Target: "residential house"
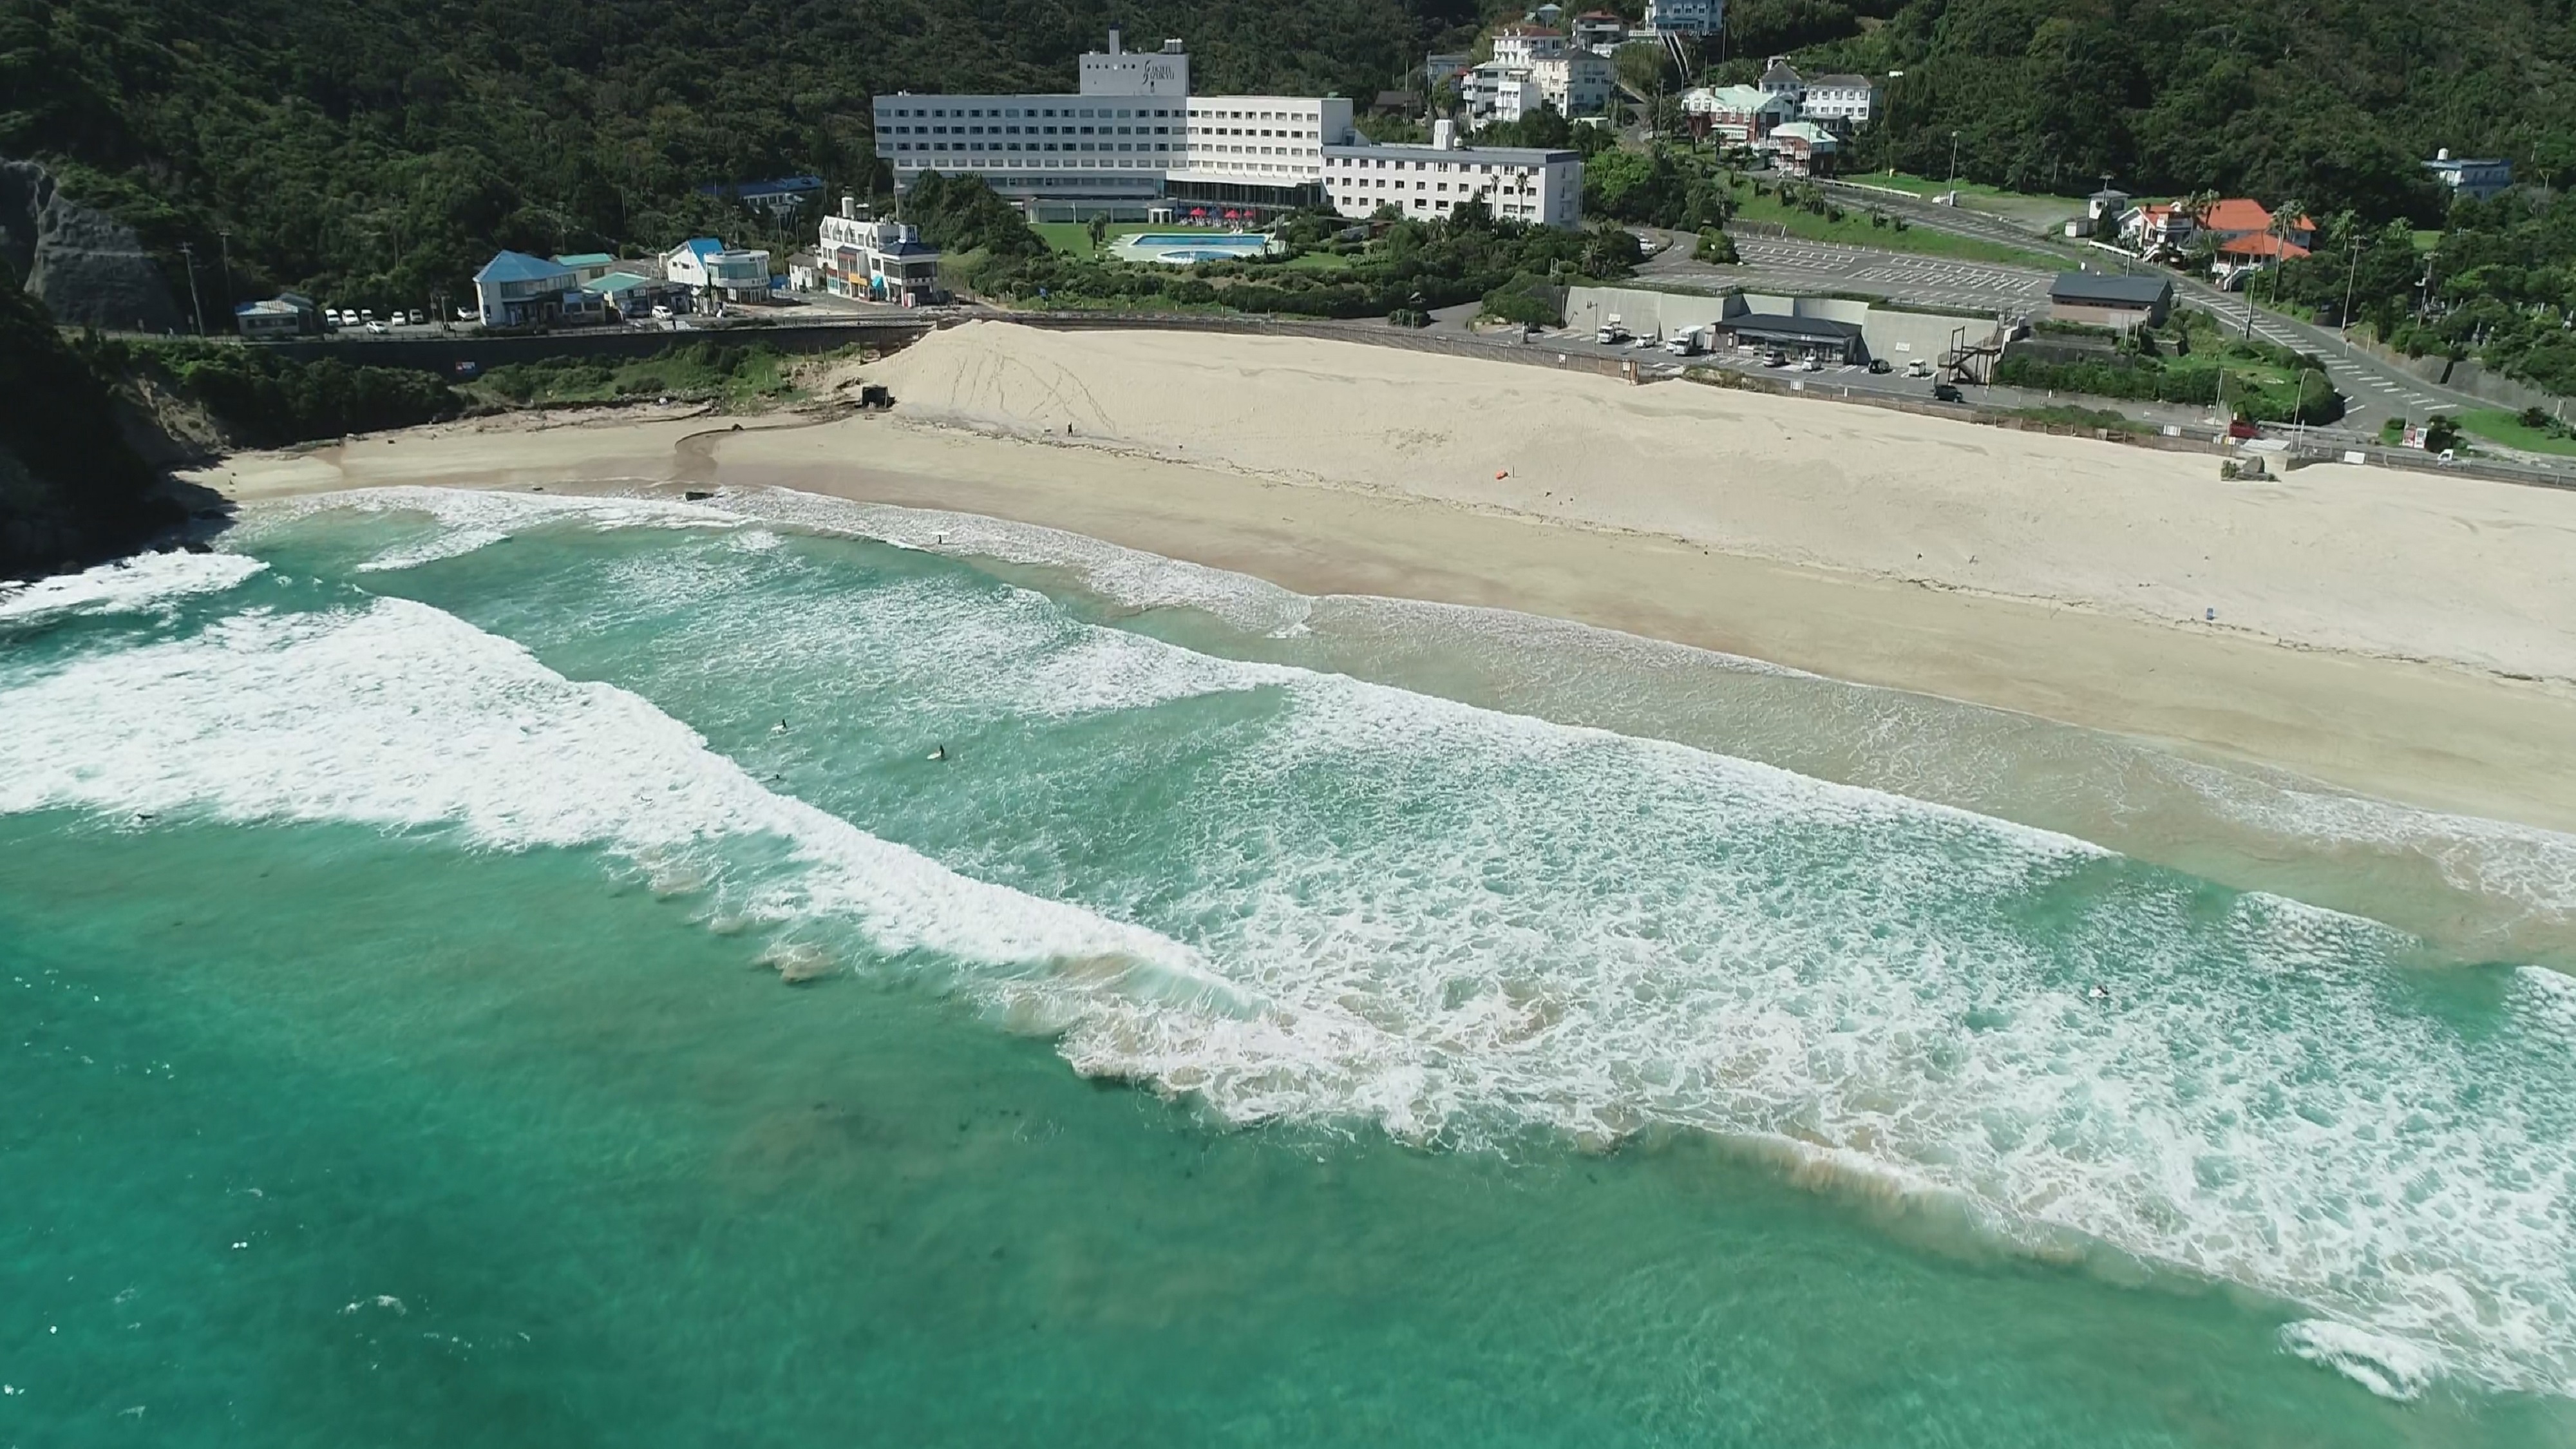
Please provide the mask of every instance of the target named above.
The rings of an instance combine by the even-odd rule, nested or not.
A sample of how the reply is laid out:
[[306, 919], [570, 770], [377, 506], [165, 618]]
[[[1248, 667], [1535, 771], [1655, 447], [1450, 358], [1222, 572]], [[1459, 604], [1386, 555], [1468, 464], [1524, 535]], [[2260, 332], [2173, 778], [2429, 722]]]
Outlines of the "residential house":
[[600, 300], [582, 291], [576, 272], [551, 260], [507, 250], [498, 253], [473, 277], [482, 324], [487, 327], [502, 328], [601, 320]]
[[574, 272], [578, 281], [586, 284], [618, 269], [617, 259], [609, 253], [593, 253], [558, 255], [552, 259], [557, 265], [565, 267]]
[[1821, 123], [1846, 136], [1872, 123], [1878, 111], [1880, 90], [1869, 77], [1848, 73], [1821, 76], [1805, 83], [1800, 113], [1802, 119]]
[[1614, 65], [1609, 59], [1586, 50], [1574, 50], [1558, 57], [1540, 60], [1531, 66], [1528, 78], [1536, 85], [1540, 99], [1566, 117], [1601, 114], [1608, 109], [1616, 79]]
[[2178, 256], [2189, 245], [2197, 230], [2197, 223], [2189, 211], [2175, 203], [2151, 203], [2121, 213], [2118, 220], [2119, 236], [2124, 243], [2141, 255], [2153, 258]]
[[1725, 20], [1725, 0], [1648, 0], [1644, 21], [1645, 28], [1659, 35], [1709, 36], [1722, 32]]
[[1557, 28], [1562, 26], [1565, 13], [1563, 7], [1550, 0], [1527, 12], [1524, 18], [1529, 23], [1548, 28]]
[[583, 281], [581, 289], [601, 300], [603, 307], [617, 318], [631, 321], [650, 317], [656, 305], [670, 306], [675, 311], [688, 311], [689, 299], [686, 292], [665, 279], [651, 278], [634, 272], [621, 270], [609, 272]]
[[2090, 195], [2087, 199], [2085, 214], [2079, 218], [2070, 218], [2065, 225], [2065, 236], [2072, 238], [2115, 235], [2122, 217], [2130, 211], [2130, 198], [2127, 193], [2107, 187]]
[[764, 210], [774, 216], [789, 216], [820, 197], [826, 184], [821, 177], [811, 174], [764, 180], [701, 185], [695, 189], [701, 194], [737, 201], [744, 205]]
[[1803, 176], [1830, 175], [1835, 168], [1839, 139], [1828, 129], [1817, 122], [1801, 120], [1778, 124], [1759, 144], [1759, 148], [1770, 156], [1774, 169], [1790, 175]]
[[727, 248], [715, 238], [694, 238], [664, 255], [664, 278], [695, 296], [712, 296], [724, 303], [765, 302], [771, 291], [770, 254], [765, 250]]
[[276, 298], [239, 304], [235, 309], [236, 332], [242, 337], [253, 340], [272, 340], [320, 333], [322, 329], [317, 305], [309, 298], [297, 293], [282, 292]]
[[2051, 315], [2059, 320], [2125, 329], [2143, 325], [2161, 325], [2170, 313], [2173, 299], [2172, 280], [2162, 275], [2111, 275], [2081, 271], [2059, 273], [2050, 290]]
[[1494, 34], [1492, 62], [1526, 71], [1535, 61], [1563, 56], [1569, 48], [1563, 32], [1549, 28], [1523, 24], [1504, 26]]
[[1806, 90], [1803, 78], [1784, 56], [1774, 56], [1769, 59], [1759, 82], [1759, 89], [1768, 94], [1784, 97], [1794, 106], [1803, 102]]
[[2432, 176], [2453, 197], [2466, 196], [2482, 201], [2487, 200], [2513, 185], [2510, 160], [2501, 159], [2455, 159], [2446, 148], [2438, 151], [2435, 159], [2422, 163]]
[[1685, 120], [1695, 137], [1704, 139], [1712, 136], [1737, 146], [1752, 147], [1778, 127], [1795, 119], [1795, 103], [1752, 86], [1737, 85], [1721, 87], [1700, 87], [1686, 91], [1681, 99]]
[[1596, 10], [1577, 15], [1572, 26], [1572, 38], [1577, 47], [1605, 56], [1612, 54], [1627, 39], [1627, 21], [1615, 12]]
[[1470, 68], [1461, 85], [1461, 99], [1468, 127], [1475, 130], [1491, 123], [1516, 121], [1539, 107], [1543, 98], [1532, 67], [1511, 65], [1498, 60], [1485, 62]]

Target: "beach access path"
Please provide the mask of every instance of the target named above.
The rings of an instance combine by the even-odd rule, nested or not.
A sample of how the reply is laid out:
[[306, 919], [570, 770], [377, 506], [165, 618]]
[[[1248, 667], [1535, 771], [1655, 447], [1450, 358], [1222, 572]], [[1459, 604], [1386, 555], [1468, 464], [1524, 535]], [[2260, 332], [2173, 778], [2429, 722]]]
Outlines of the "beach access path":
[[750, 420], [742, 432], [689, 419], [546, 427], [456, 423], [296, 454], [244, 455], [199, 477], [240, 497], [397, 483], [608, 488], [766, 485], [1005, 517], [1264, 578], [1300, 592], [1382, 594], [1536, 612], [1882, 685], [1993, 705], [2279, 768], [2371, 795], [2559, 829], [2576, 829], [2576, 493], [2330, 464], [2258, 484], [2220, 483], [2214, 459], [1681, 383], [1636, 388], [1608, 378], [1311, 339], [1149, 332], [1067, 333], [983, 322], [945, 331], [839, 380], [887, 382], [900, 402], [891, 416]]

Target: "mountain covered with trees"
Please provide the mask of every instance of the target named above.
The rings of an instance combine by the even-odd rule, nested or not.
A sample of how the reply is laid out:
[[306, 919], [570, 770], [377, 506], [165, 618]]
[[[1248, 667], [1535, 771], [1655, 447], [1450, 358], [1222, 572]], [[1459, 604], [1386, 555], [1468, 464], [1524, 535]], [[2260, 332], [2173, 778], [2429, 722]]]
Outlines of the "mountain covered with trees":
[[2437, 227], [2443, 203], [2425, 183], [2419, 162], [2436, 154], [2511, 156], [2520, 174], [2559, 185], [2576, 171], [2576, 8], [2559, 0], [2030, 0], [1736, 0], [1723, 77], [1750, 80], [1768, 53], [1796, 53], [1804, 69], [1874, 74], [1886, 87], [1889, 115], [1860, 160], [1935, 176], [1948, 175], [1954, 142], [1961, 177], [2020, 190], [2083, 194], [2107, 176], [2135, 194], [2241, 193]]
[[[0, 0], [0, 156], [44, 161], [71, 194], [136, 226], [185, 298], [178, 244], [193, 243], [209, 309], [286, 284], [346, 302], [417, 305], [438, 290], [454, 295], [496, 246], [543, 252], [668, 243], [697, 230], [775, 241], [697, 186], [812, 171], [839, 189], [871, 190], [881, 179], [869, 127], [870, 97], [889, 90], [1070, 88], [1076, 58], [1118, 19], [1139, 42], [1184, 38], [1200, 90], [1375, 95], [1436, 46], [1458, 48], [1520, 7], [1487, 0], [988, 0], [749, 0], [709, 7], [650, 0], [570, 0], [520, 7], [442, 0]], [[1724, 75], [1792, 50], [1810, 70], [1906, 71], [1863, 158], [1943, 174], [1955, 131], [1962, 175], [2025, 189], [2088, 190], [2102, 173], [2144, 192], [2241, 191], [2428, 226], [2439, 221], [2415, 162], [2435, 148], [2511, 154], [2527, 173], [2558, 180], [2576, 163], [2576, 36], [2568, 0], [2298, 0], [2254, 7], [2228, 0], [1740, 0], [1707, 58]]]

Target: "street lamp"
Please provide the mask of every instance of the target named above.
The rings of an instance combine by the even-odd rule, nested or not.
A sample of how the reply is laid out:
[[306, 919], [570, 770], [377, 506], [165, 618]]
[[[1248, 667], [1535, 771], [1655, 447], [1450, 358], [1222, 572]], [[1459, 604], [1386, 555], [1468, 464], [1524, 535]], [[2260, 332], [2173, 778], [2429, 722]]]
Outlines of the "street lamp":
[[1951, 193], [1951, 203], [1956, 205], [1955, 188], [1960, 131], [1955, 130], [1950, 133], [1953, 143], [1948, 182], [1948, 188]]

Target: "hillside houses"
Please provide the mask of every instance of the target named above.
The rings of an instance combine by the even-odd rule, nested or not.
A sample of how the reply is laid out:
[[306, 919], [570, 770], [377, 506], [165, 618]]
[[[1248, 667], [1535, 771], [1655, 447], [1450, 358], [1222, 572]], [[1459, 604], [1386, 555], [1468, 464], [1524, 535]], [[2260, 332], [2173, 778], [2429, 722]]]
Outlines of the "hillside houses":
[[2213, 274], [2221, 285], [2231, 285], [2249, 272], [2306, 256], [2314, 243], [2314, 221], [2305, 215], [2277, 226], [2275, 214], [2253, 198], [2235, 197], [2195, 207], [2180, 202], [2154, 203], [2132, 208], [2119, 217], [2119, 236], [2124, 246], [2151, 260], [2178, 261], [2204, 245], [2211, 249]]
[[1829, 175], [1838, 152], [1855, 132], [1876, 120], [1880, 105], [1879, 87], [1870, 78], [1846, 73], [1806, 79], [1783, 57], [1772, 57], [1757, 84], [1692, 88], [1681, 97], [1685, 121], [1694, 136], [1768, 154], [1779, 169], [1798, 175]]

